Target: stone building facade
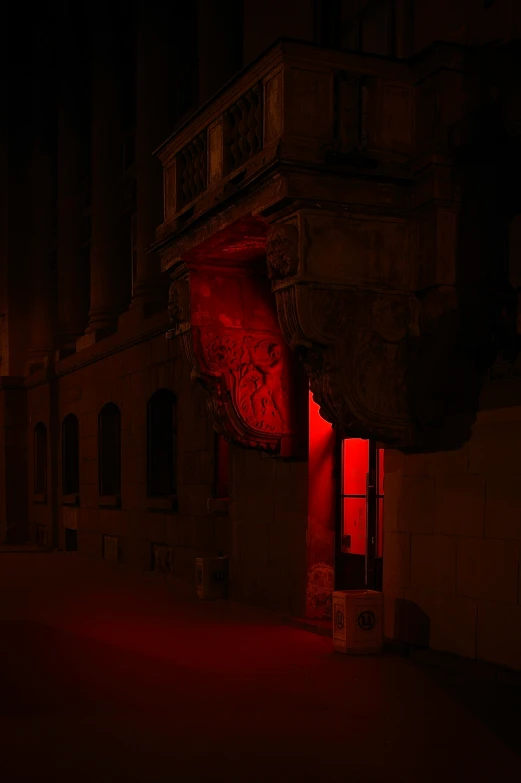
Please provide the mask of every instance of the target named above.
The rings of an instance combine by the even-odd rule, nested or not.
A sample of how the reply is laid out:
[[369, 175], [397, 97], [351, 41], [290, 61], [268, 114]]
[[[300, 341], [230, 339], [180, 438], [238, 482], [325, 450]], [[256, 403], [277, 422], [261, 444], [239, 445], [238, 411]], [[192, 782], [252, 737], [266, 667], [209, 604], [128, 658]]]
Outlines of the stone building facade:
[[7, 543], [30, 541], [168, 574], [191, 584], [198, 555], [230, 555], [230, 597], [302, 617], [328, 618], [333, 588], [370, 586], [384, 591], [386, 637], [521, 669], [521, 504], [517, 490], [521, 420], [518, 295], [521, 285], [520, 127], [519, 91], [521, 15], [516, 1], [424, 3], [412, 0], [269, 2], [199, 0], [185, 5], [135, 1], [106, 4], [47, 2], [29, 22], [11, 9], [2, 78], [7, 109], [1, 121], [0, 536]]

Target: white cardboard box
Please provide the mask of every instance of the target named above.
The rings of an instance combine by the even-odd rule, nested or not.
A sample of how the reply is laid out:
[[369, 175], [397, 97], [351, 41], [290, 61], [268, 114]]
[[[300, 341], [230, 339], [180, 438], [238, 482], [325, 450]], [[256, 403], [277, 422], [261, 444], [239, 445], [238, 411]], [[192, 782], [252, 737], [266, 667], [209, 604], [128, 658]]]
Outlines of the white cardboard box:
[[333, 642], [334, 650], [346, 654], [374, 654], [381, 651], [383, 642], [383, 593], [369, 590], [334, 591], [333, 596], [332, 618], [333, 622]]

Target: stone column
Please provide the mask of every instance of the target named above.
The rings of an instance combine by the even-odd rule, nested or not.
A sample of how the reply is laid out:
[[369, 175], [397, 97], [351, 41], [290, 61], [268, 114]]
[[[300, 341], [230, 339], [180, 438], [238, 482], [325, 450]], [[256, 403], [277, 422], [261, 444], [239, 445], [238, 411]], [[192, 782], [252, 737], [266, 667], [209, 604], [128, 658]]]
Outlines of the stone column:
[[171, 83], [172, 65], [172, 53], [171, 26], [165, 15], [165, 5], [155, 1], [138, 5], [137, 44], [137, 111], [136, 134], [137, 200], [137, 266], [133, 287], [133, 306], [143, 307], [146, 312], [166, 305], [168, 293], [167, 288], [161, 276], [160, 260], [157, 254], [150, 254], [147, 249], [154, 241], [156, 228], [162, 221], [163, 197], [161, 164], [153, 154], [155, 150], [173, 130], [174, 115], [173, 87]]
[[48, 31], [41, 29], [34, 46], [32, 82], [32, 121], [33, 131], [30, 158], [30, 217], [31, 295], [28, 360], [31, 367], [46, 366], [54, 348], [56, 301], [56, 188], [56, 109], [54, 89], [55, 81], [49, 53], [52, 49]]
[[71, 33], [63, 37], [62, 55], [68, 67], [60, 73], [60, 100], [58, 112], [58, 333], [59, 348], [63, 348], [74, 344], [75, 340], [85, 332], [89, 309], [88, 248], [82, 252], [82, 211], [84, 207], [85, 185], [89, 175], [89, 168], [86, 164], [88, 141], [84, 138], [88, 118], [86, 108], [81, 102], [87, 86], [86, 74], [80, 68], [77, 48], [71, 45], [79, 42]]
[[130, 255], [125, 244], [122, 209], [123, 152], [122, 80], [117, 19], [106, 19], [93, 35], [91, 54], [92, 163], [92, 237], [90, 261], [91, 303], [87, 333], [103, 336], [117, 330], [118, 315], [127, 308], [130, 284]]

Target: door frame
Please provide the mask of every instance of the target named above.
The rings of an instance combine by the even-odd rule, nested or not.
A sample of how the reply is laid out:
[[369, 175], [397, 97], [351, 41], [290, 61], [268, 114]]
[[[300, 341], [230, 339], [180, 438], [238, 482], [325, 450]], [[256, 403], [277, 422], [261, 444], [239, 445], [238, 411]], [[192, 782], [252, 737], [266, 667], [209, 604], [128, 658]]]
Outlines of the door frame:
[[335, 446], [335, 476], [336, 508], [335, 531], [335, 590], [356, 589], [382, 590], [383, 564], [382, 553], [378, 553], [378, 524], [379, 502], [384, 496], [379, 493], [379, 453], [383, 446], [376, 441], [369, 439], [369, 461], [366, 487], [366, 517], [367, 527], [365, 556], [342, 552], [343, 520], [343, 487], [343, 453], [342, 444], [347, 438], [337, 435]]

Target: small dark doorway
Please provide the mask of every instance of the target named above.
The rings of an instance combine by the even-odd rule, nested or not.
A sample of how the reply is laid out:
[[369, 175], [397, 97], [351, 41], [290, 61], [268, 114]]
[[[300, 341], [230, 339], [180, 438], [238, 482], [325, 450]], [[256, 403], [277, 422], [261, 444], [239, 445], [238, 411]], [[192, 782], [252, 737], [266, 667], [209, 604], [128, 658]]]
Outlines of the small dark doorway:
[[340, 440], [338, 448], [339, 478], [339, 505], [337, 543], [336, 589], [382, 589], [383, 553], [384, 451], [375, 441], [352, 438]]

